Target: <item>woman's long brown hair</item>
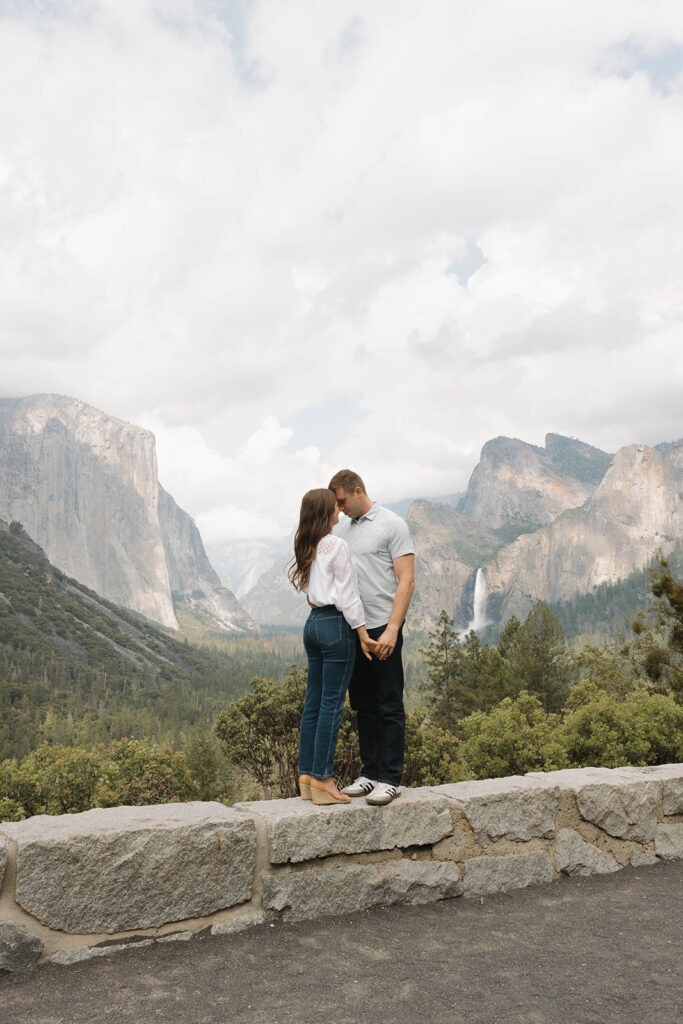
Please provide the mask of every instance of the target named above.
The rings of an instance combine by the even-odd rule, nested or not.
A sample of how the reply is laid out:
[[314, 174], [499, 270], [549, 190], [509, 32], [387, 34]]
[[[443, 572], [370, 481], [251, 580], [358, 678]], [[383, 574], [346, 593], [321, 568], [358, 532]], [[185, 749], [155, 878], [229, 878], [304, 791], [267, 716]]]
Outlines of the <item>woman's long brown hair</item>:
[[294, 562], [288, 572], [288, 577], [295, 589], [302, 591], [307, 586], [311, 566], [315, 557], [318, 543], [325, 536], [330, 533], [336, 504], [335, 494], [326, 487], [307, 491], [302, 500], [299, 523], [294, 540]]

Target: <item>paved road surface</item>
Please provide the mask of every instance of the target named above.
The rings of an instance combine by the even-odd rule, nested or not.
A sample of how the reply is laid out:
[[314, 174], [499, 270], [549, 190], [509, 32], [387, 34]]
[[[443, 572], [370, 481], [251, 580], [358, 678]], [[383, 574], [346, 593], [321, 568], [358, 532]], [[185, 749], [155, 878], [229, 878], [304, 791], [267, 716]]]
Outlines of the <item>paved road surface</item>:
[[683, 863], [624, 870], [616, 874], [582, 879], [563, 879], [546, 886], [474, 900], [457, 899], [421, 907], [394, 907], [314, 922], [267, 925], [230, 937], [203, 937], [125, 952], [69, 967], [44, 966], [28, 977], [0, 974], [0, 1021], [4, 1024], [171, 1024], [413, 1024], [680, 1024], [683, 1020]]

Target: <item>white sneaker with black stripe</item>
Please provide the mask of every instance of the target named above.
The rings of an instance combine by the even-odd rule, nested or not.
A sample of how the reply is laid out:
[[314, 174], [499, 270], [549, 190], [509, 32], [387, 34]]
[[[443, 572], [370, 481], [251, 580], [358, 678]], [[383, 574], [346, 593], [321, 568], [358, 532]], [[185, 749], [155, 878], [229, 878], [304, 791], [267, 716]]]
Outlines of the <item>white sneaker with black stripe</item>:
[[351, 797], [359, 797], [366, 796], [372, 792], [378, 784], [374, 781], [363, 776], [360, 776], [352, 783], [342, 789], [342, 794]]
[[391, 802], [401, 794], [397, 787], [390, 784], [379, 782], [375, 786], [371, 793], [366, 797], [366, 803], [374, 805], [385, 805]]

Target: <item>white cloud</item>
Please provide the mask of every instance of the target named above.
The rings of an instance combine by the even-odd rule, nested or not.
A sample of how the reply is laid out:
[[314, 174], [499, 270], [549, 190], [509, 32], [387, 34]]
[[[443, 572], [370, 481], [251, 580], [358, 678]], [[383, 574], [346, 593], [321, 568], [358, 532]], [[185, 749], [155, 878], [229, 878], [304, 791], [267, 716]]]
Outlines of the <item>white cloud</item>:
[[547, 430], [563, 431], [611, 449], [636, 439], [654, 442], [680, 435], [683, 310], [680, 286], [683, 81], [674, 66], [683, 45], [683, 8], [673, 0], [576, 3], [561, 10], [540, 0], [461, 2], [268, 0], [65, 0], [48, 5], [0, 4], [0, 395], [65, 392], [156, 430], [161, 480], [212, 541], [289, 532], [303, 490], [324, 483], [342, 463], [358, 468], [377, 497], [443, 493], [463, 487], [484, 440], [504, 432], [539, 443]]

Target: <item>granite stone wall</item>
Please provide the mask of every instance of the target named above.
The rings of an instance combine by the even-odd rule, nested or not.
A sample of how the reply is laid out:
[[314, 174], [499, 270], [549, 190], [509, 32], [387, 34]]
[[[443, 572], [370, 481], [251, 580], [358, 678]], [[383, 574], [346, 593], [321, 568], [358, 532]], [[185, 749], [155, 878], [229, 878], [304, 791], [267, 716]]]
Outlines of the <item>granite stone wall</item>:
[[297, 799], [240, 803], [230, 809], [218, 803], [194, 803], [92, 810], [75, 815], [37, 816], [20, 823], [0, 823], [0, 970], [27, 971], [41, 961], [68, 964], [137, 944], [185, 940], [206, 929], [221, 935], [275, 920], [294, 921], [395, 904], [485, 895], [553, 881], [561, 875], [589, 875], [683, 858], [683, 764], [641, 768], [587, 768], [404, 790], [399, 798], [387, 807], [371, 807], [362, 799], [343, 806], [320, 807]]

